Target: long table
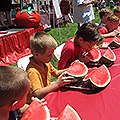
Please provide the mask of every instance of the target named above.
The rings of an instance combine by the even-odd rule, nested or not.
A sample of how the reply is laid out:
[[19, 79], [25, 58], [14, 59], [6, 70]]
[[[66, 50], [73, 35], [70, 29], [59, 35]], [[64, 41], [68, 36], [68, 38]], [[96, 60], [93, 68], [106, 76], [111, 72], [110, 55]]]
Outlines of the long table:
[[31, 35], [32, 35], [36, 32], [44, 31], [43, 30], [43, 25], [40, 25], [37, 29], [33, 28], [28, 28], [20, 30], [18, 28], [18, 31], [13, 29], [6, 34], [0, 34], [0, 65], [3, 65], [1, 66], [6, 65], [15, 64], [19, 59], [23, 57], [31, 54], [30, 48], [30, 44], [29, 40]]
[[[116, 60], [112, 66], [107, 68], [110, 70], [111, 78], [112, 78], [108, 86], [104, 89], [98, 92], [88, 93], [84, 91], [76, 89], [70, 89], [63, 87], [59, 89], [56, 91], [49, 93], [45, 98], [47, 102], [47, 105], [50, 110], [51, 117], [58, 117], [63, 110], [67, 104], [71, 105], [78, 113], [80, 116], [82, 120], [120, 120], [120, 48], [116, 49], [113, 49], [113, 50], [116, 55]], [[90, 68], [89, 70], [91, 71], [96, 68]], [[104, 41], [109, 41], [111, 38], [107, 39]], [[106, 49], [101, 49], [102, 52], [106, 51], [104, 50]]]

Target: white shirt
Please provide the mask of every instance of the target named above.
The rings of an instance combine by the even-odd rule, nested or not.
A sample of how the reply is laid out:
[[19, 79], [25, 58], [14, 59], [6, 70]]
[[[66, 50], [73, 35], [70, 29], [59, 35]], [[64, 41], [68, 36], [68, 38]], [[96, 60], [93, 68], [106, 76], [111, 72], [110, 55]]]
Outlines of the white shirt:
[[92, 4], [90, 4], [86, 6], [77, 6], [81, 4], [82, 4], [86, 1], [90, 1], [88, 0], [73, 0], [73, 10], [74, 22], [78, 23], [82, 23], [82, 24], [86, 22], [90, 22], [91, 20], [95, 19], [94, 14], [93, 8]]

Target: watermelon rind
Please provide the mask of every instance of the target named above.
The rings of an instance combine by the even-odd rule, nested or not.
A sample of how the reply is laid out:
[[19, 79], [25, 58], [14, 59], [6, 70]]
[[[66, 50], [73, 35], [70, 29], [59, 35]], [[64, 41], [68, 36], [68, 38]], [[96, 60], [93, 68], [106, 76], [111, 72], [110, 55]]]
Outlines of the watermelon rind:
[[112, 51], [110, 47], [107, 48], [111, 51], [111, 52], [113, 56], [113, 59], [111, 59], [107, 57], [103, 54], [103, 55], [100, 60], [100, 63], [104, 63], [102, 64], [114, 62], [116, 60], [116, 56], [114, 52]]
[[[67, 104], [65, 108], [62, 112], [58, 118], [58, 120], [72, 120], [72, 119], [77, 120], [81, 120], [81, 119], [77, 112], [68, 104]], [[70, 109], [70, 111], [74, 112], [75, 116], [75, 118], [71, 118], [71, 116], [71, 114], [69, 112], [68, 115], [70, 116], [65, 117], [67, 116], [63, 116], [67, 114], [67, 113], [65, 114], [63, 113], [67, 111], [64, 110], [69, 109]], [[70, 117], [69, 119], [68, 117], [69, 117]]]
[[[90, 57], [88, 57], [90, 61], [93, 62], [98, 62], [99, 61], [101, 57], [101, 53], [99, 49], [97, 47], [96, 49], [98, 52], [98, 58], [94, 59], [94, 60], [89, 58]], [[89, 55], [89, 52], [88, 53]]]
[[44, 105], [45, 111], [46, 109], [47, 116], [46, 120], [50, 120], [50, 111], [46, 105]]
[[69, 75], [77, 78], [78, 77], [83, 77], [88, 73], [88, 69], [86, 65], [82, 62], [78, 61], [80, 60], [75, 60], [75, 61], [71, 63], [71, 65], [75, 62], [79, 62], [81, 64], [85, 67], [85, 72], [82, 74], [78, 75], [72, 74], [66, 71], [67, 74]]
[[[107, 67], [103, 64], [102, 66], [104, 66], [104, 68], [105, 68], [107, 72], [109, 77], [107, 81], [106, 81], [104, 85], [99, 85], [94, 82], [93, 81], [91, 78], [90, 76], [88, 79], [86, 79], [84, 77], [83, 81], [84, 82], [89, 80], [92, 84], [98, 87], [104, 87], [108, 85], [111, 79], [111, 76], [109, 71]], [[93, 71], [87, 75], [85, 77], [86, 77], [95, 71], [96, 70]], [[98, 67], [97, 69], [99, 69]], [[101, 76], [102, 76], [102, 75], [101, 74]]]
[[112, 38], [114, 39], [107, 45], [110, 47], [119, 47], [120, 46], [120, 42], [119, 44], [116, 40], [115, 42], [115, 39], [120, 39], [118, 38], [114, 37], [116, 38]]

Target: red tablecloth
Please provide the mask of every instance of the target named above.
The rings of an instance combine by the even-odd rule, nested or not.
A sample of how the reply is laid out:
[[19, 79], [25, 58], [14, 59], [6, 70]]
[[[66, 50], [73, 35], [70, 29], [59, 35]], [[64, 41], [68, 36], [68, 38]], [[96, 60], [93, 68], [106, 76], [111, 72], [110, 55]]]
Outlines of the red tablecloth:
[[33, 33], [38, 32], [43, 30], [43, 26], [42, 25], [38, 27], [38, 29], [33, 28], [29, 28], [22, 31], [20, 31], [16, 33], [11, 34], [3, 36], [0, 37], [0, 65], [7, 65], [14, 64], [21, 58], [27, 55], [31, 54], [30, 49], [30, 45], [29, 40], [31, 35], [33, 35]]
[[[95, 93], [88, 94], [83, 92], [80, 90], [75, 90], [71, 89], [67, 90], [59, 90], [56, 92], [52, 92], [48, 94], [45, 98], [48, 104], [47, 105], [50, 110], [51, 116], [52, 117], [58, 117], [66, 105], [69, 104], [77, 111], [80, 116], [82, 120], [120, 120], [120, 48], [112, 50], [115, 52], [117, 58], [114, 64], [110, 67], [108, 67], [109, 70], [111, 74], [111, 79], [112, 77], [110, 84], [103, 90], [99, 92]], [[104, 51], [106, 50], [102, 50], [102, 52]], [[90, 71], [92, 70], [91, 68]], [[107, 40], [109, 40], [108, 38]]]

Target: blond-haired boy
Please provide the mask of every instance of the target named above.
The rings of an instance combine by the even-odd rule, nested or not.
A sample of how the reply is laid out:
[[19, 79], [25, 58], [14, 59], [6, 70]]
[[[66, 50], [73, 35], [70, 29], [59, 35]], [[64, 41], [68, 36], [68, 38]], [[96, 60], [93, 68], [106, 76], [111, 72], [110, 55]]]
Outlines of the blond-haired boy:
[[108, 14], [106, 25], [105, 26], [103, 25], [101, 26], [100, 33], [103, 35], [101, 36], [108, 37], [112, 37], [117, 35], [119, 33], [115, 30], [118, 28], [119, 23], [119, 19], [116, 15], [112, 14], [110, 14], [109, 16]]
[[[72, 81], [73, 77], [65, 77], [66, 73], [64, 71], [66, 70], [56, 70], [50, 62], [53, 57], [53, 53], [55, 48], [57, 47], [57, 43], [53, 37], [49, 34], [44, 32], [40, 32], [36, 33], [30, 38], [31, 52], [33, 55], [34, 56], [30, 58], [30, 62], [26, 69], [28, 73], [30, 81], [30, 87], [29, 92], [27, 98], [27, 102], [29, 105], [31, 101], [31, 97], [35, 96], [36, 97], [40, 99], [42, 98], [50, 92], [56, 88], [62, 85], [68, 84]], [[51, 83], [51, 75], [57, 78], [58, 78], [52, 85]], [[70, 79], [72, 80], [67, 80]]]

